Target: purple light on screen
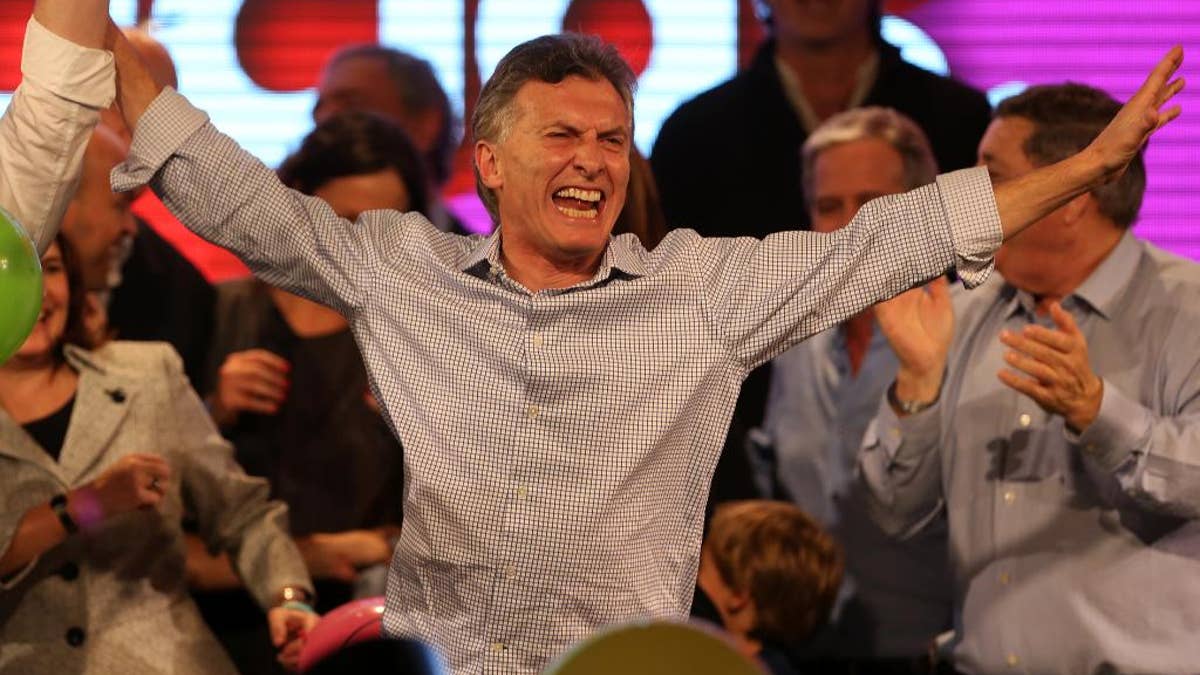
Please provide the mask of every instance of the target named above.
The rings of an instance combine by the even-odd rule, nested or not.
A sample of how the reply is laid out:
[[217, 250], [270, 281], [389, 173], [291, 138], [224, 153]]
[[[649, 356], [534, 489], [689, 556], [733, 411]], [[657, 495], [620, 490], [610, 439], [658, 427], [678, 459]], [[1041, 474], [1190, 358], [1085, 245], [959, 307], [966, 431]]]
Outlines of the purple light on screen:
[[1200, 1], [1184, 0], [930, 0], [904, 16], [932, 36], [945, 53], [953, 75], [985, 91], [1014, 81], [1030, 84], [1076, 81], [1102, 88], [1122, 101], [1134, 92], [1154, 64], [1173, 44], [1182, 44], [1187, 54], [1181, 73], [1190, 80], [1188, 88], [1175, 99], [1183, 106], [1184, 114], [1154, 138], [1146, 154], [1148, 188], [1135, 233], [1181, 255], [1200, 261], [1200, 232], [1194, 223], [1200, 210], [1200, 71], [1194, 65], [1200, 58]]

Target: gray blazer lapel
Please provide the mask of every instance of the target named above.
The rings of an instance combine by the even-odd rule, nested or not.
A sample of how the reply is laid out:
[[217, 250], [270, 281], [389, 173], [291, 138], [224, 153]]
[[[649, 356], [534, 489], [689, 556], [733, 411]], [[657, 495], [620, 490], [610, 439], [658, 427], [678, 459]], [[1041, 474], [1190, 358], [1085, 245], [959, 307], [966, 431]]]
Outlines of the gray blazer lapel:
[[52, 476], [65, 485], [70, 485], [65, 474], [51, 456], [35, 442], [33, 438], [2, 409], [0, 409], [0, 455], [4, 455], [28, 462], [40, 467]]
[[72, 483], [78, 480], [99, 460], [134, 403], [137, 393], [136, 381], [108, 371], [91, 360], [85, 351], [68, 348], [66, 353], [69, 361], [80, 374], [74, 409], [60, 457], [60, 464], [63, 475]]

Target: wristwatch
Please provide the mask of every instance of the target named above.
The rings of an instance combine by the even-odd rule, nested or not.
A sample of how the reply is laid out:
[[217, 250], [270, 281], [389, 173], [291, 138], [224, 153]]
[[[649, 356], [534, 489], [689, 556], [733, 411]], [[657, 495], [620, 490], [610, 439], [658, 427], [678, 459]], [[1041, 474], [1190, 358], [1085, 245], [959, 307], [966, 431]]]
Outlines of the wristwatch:
[[80, 528], [68, 510], [68, 500], [67, 495], [63, 493], [59, 493], [50, 499], [50, 506], [60, 522], [65, 531], [69, 534], [77, 533]]
[[895, 410], [905, 416], [915, 414], [931, 407], [937, 402], [938, 398], [926, 401], [899, 400], [895, 393], [895, 382], [887, 389], [887, 397], [889, 402]]

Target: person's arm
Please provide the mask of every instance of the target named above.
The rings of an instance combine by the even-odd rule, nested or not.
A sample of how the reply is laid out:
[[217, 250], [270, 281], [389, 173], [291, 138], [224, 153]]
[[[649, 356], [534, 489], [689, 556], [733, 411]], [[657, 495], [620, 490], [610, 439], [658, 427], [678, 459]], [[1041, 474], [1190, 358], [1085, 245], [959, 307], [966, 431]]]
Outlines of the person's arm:
[[286, 664], [294, 667], [304, 635], [315, 625], [318, 617], [306, 603], [313, 597], [313, 586], [302, 559], [288, 532], [286, 504], [269, 499], [268, 481], [247, 475], [234, 459], [231, 446], [220, 435], [199, 398], [184, 375], [181, 358], [172, 350], [165, 348], [163, 362], [170, 387], [169, 396], [174, 414], [170, 421], [185, 507], [197, 524], [199, 537], [211, 551], [226, 551], [234, 569], [258, 604], [266, 611], [273, 645], [280, 650], [279, 659]]
[[715, 334], [724, 342], [733, 360], [748, 370], [781, 352], [794, 343], [834, 325], [872, 305], [936, 277], [953, 266], [968, 288], [981, 283], [991, 270], [994, 253], [1001, 242], [1080, 193], [1118, 176], [1152, 132], [1179, 114], [1177, 108], [1161, 110], [1182, 87], [1182, 80], [1170, 81], [1182, 58], [1178, 47], [1162, 59], [1141, 88], [1093, 143], [1074, 157], [994, 187], [981, 167], [940, 175], [934, 183], [903, 194], [882, 197], [865, 204], [848, 226], [832, 234], [783, 232], [762, 239], [707, 239], [694, 243], [696, 275]]
[[338, 217], [324, 201], [284, 187], [274, 172], [213, 127], [205, 115], [172, 89], [158, 86], [119, 30], [109, 29], [118, 71], [118, 99], [124, 116], [134, 135], [128, 159], [113, 170], [113, 188], [119, 191], [131, 190], [148, 183], [177, 218], [200, 236], [236, 253], [264, 282], [329, 306], [345, 316], [352, 316], [362, 305], [380, 267], [390, 262], [383, 257], [400, 250], [408, 227], [422, 218], [415, 213], [403, 216], [393, 211], [371, 211], [354, 223]]
[[[161, 457], [143, 454], [132, 454], [122, 458], [89, 483], [66, 493], [65, 509], [71, 522], [83, 531], [96, 527], [105, 520], [140, 508], [156, 508], [167, 489], [171, 470]], [[0, 586], [7, 586], [45, 552], [59, 545], [71, 534], [49, 502], [27, 510], [19, 519], [0, 557]]]
[[876, 306], [874, 312], [876, 323], [897, 358], [897, 374], [866, 434], [858, 458], [858, 478], [867, 497], [868, 512], [884, 531], [895, 537], [911, 536], [933, 521], [943, 508], [940, 447], [943, 414], [948, 414], [940, 398], [955, 329], [955, 315], [948, 283], [943, 276], [924, 287], [910, 290]]
[[31, 237], [40, 253], [51, 243], [77, 184], [84, 152], [90, 133], [99, 119], [99, 110], [111, 104], [114, 94], [112, 55], [103, 49], [108, 0], [38, 0], [28, 26], [22, 56], [22, 80], [0, 122], [0, 206], [12, 214]]

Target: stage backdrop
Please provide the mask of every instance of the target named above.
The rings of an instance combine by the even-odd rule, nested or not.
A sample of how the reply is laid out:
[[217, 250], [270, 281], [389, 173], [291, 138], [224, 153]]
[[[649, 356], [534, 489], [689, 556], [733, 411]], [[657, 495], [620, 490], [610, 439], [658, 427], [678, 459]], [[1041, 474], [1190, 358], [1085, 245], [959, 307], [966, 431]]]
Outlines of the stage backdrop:
[[[530, 37], [567, 28], [593, 32], [616, 44], [639, 74], [636, 143], [648, 153], [662, 120], [682, 101], [732, 75], [763, 37], [750, 0], [251, 0], [112, 0], [112, 12], [118, 23], [146, 22], [171, 51], [180, 70], [180, 89], [213, 117], [214, 122], [270, 165], [277, 163], [311, 127], [312, 88], [324, 59], [342, 44], [377, 41], [416, 53], [433, 63], [461, 118], [467, 118], [480, 85], [509, 47]], [[927, 68], [949, 74], [988, 92], [994, 102], [1033, 83], [1073, 80], [1099, 86], [1124, 99], [1133, 91], [1146, 71], [1171, 44], [1183, 44], [1193, 64], [1200, 61], [1200, 1], [1175, 0], [887, 0], [884, 37], [902, 47], [905, 57]], [[1196, 84], [1180, 97], [1186, 113], [1152, 143], [1147, 156], [1150, 184], [1137, 232], [1164, 247], [1200, 260], [1200, 233], [1192, 222], [1200, 204], [1200, 76], [1193, 75]], [[32, 0], [0, 0], [0, 108], [19, 79], [20, 40]], [[464, 145], [446, 195], [452, 208], [482, 232], [489, 226], [473, 190], [469, 153]], [[175, 230], [167, 233], [216, 279], [238, 274], [238, 267]], [[1200, 71], [1185, 63], [1184, 75]]]

